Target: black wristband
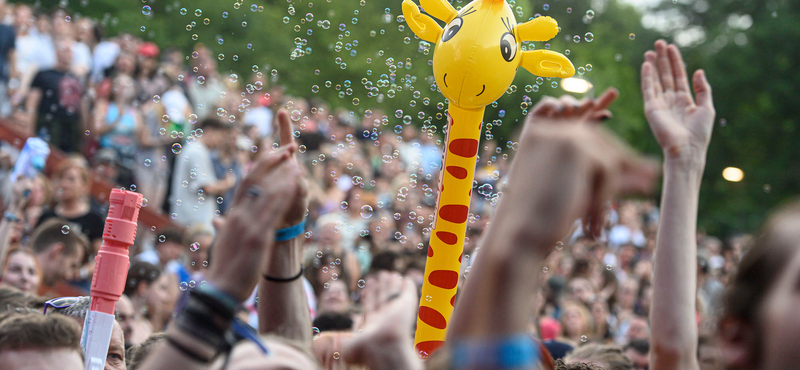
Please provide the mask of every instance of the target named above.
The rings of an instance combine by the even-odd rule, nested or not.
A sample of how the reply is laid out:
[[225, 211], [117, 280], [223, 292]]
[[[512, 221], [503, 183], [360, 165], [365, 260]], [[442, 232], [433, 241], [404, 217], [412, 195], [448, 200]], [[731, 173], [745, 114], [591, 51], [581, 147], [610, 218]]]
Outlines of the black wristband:
[[304, 268], [301, 264], [301, 267], [299, 273], [294, 276], [287, 278], [278, 278], [269, 276], [265, 274], [263, 275], [264, 279], [271, 282], [282, 283], [291, 282], [296, 280], [300, 278], [304, 272]]
[[166, 335], [165, 338], [167, 342], [180, 352], [186, 356], [198, 362], [207, 364], [211, 362], [214, 358], [213, 357], [209, 359], [204, 358], [195, 352], [188, 348], [177, 340], [173, 338], [169, 335]]

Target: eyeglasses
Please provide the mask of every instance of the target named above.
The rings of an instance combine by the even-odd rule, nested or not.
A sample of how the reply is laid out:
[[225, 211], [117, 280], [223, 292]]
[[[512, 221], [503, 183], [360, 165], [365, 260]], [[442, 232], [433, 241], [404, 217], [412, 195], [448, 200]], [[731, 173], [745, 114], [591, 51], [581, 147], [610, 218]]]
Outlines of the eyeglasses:
[[47, 314], [48, 308], [58, 309], [62, 309], [70, 307], [77, 303], [82, 297], [59, 297], [61, 298], [56, 298], [49, 300], [45, 302], [44, 307], [43, 314]]

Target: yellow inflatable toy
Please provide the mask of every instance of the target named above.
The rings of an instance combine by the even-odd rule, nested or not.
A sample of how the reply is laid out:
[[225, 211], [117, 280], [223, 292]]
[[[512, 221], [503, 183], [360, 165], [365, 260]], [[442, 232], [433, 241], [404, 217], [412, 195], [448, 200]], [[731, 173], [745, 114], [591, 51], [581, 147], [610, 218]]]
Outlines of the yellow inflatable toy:
[[[433, 72], [438, 88], [449, 102], [447, 136], [440, 178], [436, 217], [431, 234], [417, 323], [415, 347], [421, 357], [425, 358], [442, 345], [454, 305], [469, 210], [469, 204], [485, 106], [500, 98], [512, 82], [519, 66], [538, 76], [566, 78], [574, 75], [574, 66], [564, 55], [550, 50], [521, 50], [521, 41], [546, 41], [552, 39], [559, 31], [557, 23], [553, 18], [542, 16], [518, 25], [510, 7], [505, 0], [474, 0], [458, 11], [445, 0], [420, 0], [422, 8], [429, 16], [420, 12], [420, 8], [410, 0], [404, 0], [402, 8], [406, 23], [420, 39], [436, 44], [433, 57]], [[445, 22], [444, 30], [430, 16]]]

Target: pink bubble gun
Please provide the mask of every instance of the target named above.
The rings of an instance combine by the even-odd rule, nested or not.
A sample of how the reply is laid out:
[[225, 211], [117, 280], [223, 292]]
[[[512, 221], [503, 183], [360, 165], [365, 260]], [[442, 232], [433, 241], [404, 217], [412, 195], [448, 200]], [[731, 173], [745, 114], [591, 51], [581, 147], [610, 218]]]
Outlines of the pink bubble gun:
[[96, 265], [91, 287], [91, 305], [85, 321], [81, 342], [84, 352], [86, 370], [100, 370], [104, 369], [106, 357], [113, 328], [115, 306], [123, 292], [129, 267], [129, 246], [134, 243], [137, 229], [137, 222], [143, 198], [142, 194], [124, 190], [114, 189], [109, 196], [110, 206], [103, 233], [103, 243], [95, 258]]

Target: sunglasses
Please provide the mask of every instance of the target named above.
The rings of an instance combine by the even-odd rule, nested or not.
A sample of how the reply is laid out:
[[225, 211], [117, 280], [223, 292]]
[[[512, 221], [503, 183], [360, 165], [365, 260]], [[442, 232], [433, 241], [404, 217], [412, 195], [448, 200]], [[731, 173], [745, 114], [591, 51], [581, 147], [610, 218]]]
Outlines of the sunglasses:
[[48, 308], [58, 309], [62, 309], [70, 307], [77, 303], [82, 297], [59, 297], [61, 298], [56, 298], [49, 300], [45, 302], [44, 307], [43, 314], [47, 314]]

